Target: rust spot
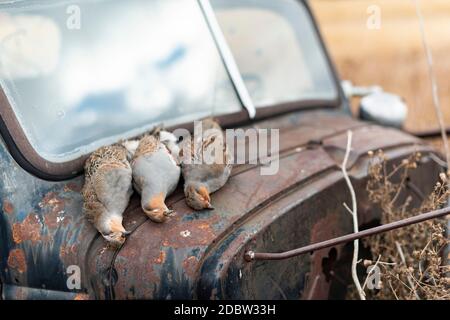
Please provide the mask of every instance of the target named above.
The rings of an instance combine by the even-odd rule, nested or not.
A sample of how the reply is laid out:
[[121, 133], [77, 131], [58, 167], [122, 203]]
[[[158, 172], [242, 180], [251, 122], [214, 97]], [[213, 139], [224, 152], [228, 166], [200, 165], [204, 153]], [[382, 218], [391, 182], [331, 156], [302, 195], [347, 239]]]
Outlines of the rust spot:
[[24, 241], [28, 240], [34, 243], [41, 240], [41, 226], [39, 221], [35, 213], [30, 213], [22, 223], [14, 223], [12, 227], [13, 239], [16, 244], [19, 244]]
[[60, 258], [64, 261], [67, 261], [72, 258], [76, 256], [77, 252], [77, 247], [74, 243], [73, 245], [65, 245], [67, 246], [62, 245], [60, 248], [59, 253]]
[[[202, 222], [196, 221], [184, 222], [184, 224], [176, 223], [172, 223], [166, 234], [163, 235], [163, 241], [161, 245], [174, 248], [189, 247], [201, 245], [206, 245], [210, 243], [216, 236], [214, 231], [211, 226], [211, 220], [207, 222], [201, 221]], [[186, 230], [189, 230], [189, 236], [186, 236]]]
[[57, 227], [58, 223], [58, 219], [56, 215], [57, 214], [53, 212], [44, 216], [44, 220], [46, 225], [50, 228], [53, 229]]
[[3, 202], [3, 208], [4, 212], [6, 212], [8, 214], [12, 214], [14, 210], [14, 207], [13, 206], [9, 201], [5, 200]]
[[160, 253], [158, 257], [156, 258], [154, 262], [157, 264], [163, 264], [165, 261], [166, 257], [166, 253], [164, 251], [160, 251]]
[[14, 299], [17, 300], [27, 300], [28, 296], [26, 290], [25, 290], [20, 287], [18, 287], [14, 295]]
[[21, 249], [14, 249], [10, 251], [8, 259], [8, 266], [13, 269], [15, 269], [22, 273], [26, 272], [27, 268], [26, 264], [26, 260], [24, 251]]
[[[306, 284], [304, 294], [301, 299], [320, 299], [325, 296], [326, 296], [330, 288], [330, 281], [315, 281], [316, 277], [321, 277], [324, 272], [322, 262], [327, 258], [331, 248], [328, 248], [320, 250], [314, 252], [311, 257], [311, 271], [309, 274], [309, 280]], [[341, 214], [334, 212], [327, 215], [323, 218], [317, 221], [311, 228], [311, 238], [310, 243], [315, 243], [335, 237], [338, 230], [342, 230], [341, 223]], [[342, 245], [339, 245], [334, 249], [337, 250], [336, 254], [339, 255], [341, 250]], [[330, 224], [335, 228], [329, 228]]]
[[56, 197], [56, 193], [54, 192], [49, 192], [51, 193], [47, 193], [39, 204], [39, 205], [41, 208], [45, 207], [54, 202], [53, 199]]
[[84, 294], [81, 293], [77, 294], [74, 298], [74, 300], [89, 300], [89, 296], [88, 294]]
[[81, 192], [81, 186], [75, 183], [71, 182], [72, 183], [67, 183], [64, 187], [64, 192]]
[[53, 192], [47, 194], [39, 204], [40, 208], [49, 208], [51, 211], [46, 212], [44, 218], [45, 223], [48, 228], [53, 229], [57, 228], [59, 223], [65, 219], [64, 214], [65, 205], [64, 200], [57, 196], [57, 194]]
[[210, 229], [210, 225], [206, 223], [202, 223], [198, 225], [198, 228], [202, 230], [206, 230]]
[[184, 260], [183, 263], [183, 269], [189, 277], [194, 278], [195, 276], [196, 271], [196, 267], [198, 264], [198, 259], [194, 256], [190, 256]]
[[150, 262], [146, 264], [146, 269], [149, 271], [144, 274], [144, 281], [148, 281], [150, 283], [158, 283], [160, 280], [160, 276], [154, 269], [154, 264], [149, 261]]
[[61, 259], [65, 259], [64, 258], [67, 254], [68, 253], [68, 249], [64, 246], [61, 246], [60, 249], [59, 255]]

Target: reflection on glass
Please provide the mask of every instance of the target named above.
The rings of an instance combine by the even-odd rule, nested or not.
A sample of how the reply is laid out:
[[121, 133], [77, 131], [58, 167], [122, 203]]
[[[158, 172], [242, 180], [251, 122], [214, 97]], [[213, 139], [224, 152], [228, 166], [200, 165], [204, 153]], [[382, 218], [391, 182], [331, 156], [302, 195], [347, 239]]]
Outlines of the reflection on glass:
[[319, 99], [330, 100], [337, 99], [337, 90], [329, 66], [310, 17], [301, 1], [291, 0], [211, 0], [214, 9], [223, 32], [230, 46], [243, 78], [255, 105], [259, 107], [300, 100], [315, 100]]
[[79, 1], [75, 3], [80, 8], [80, 28], [72, 28], [68, 20], [74, 18], [67, 9], [70, 4], [65, 2], [59, 5], [49, 1], [49, 5], [29, 6], [32, 1], [27, 1], [13, 5], [0, 5], [0, 81], [28, 137], [38, 152], [49, 160], [63, 162], [93, 150], [97, 145], [112, 142], [119, 137], [130, 136], [161, 122], [167, 124], [191, 120], [204, 116], [240, 111], [241, 107], [196, 0], [126, 0], [109, 0], [105, 1]]

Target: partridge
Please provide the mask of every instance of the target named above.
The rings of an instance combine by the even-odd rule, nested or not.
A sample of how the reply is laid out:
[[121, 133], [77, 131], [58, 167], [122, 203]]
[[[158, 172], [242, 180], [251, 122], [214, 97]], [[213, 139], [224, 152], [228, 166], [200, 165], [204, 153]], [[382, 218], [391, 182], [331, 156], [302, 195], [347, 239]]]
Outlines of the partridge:
[[153, 222], [164, 222], [172, 212], [165, 204], [165, 199], [176, 189], [181, 173], [181, 169], [177, 161], [176, 156], [172, 155], [171, 149], [177, 150], [177, 138], [164, 130], [157, 133], [144, 136], [140, 141], [131, 163], [133, 174], [133, 183], [135, 188], [141, 195], [141, 205], [144, 212]]
[[128, 233], [122, 225], [123, 218], [123, 214], [128, 205], [131, 196], [133, 192], [132, 183], [132, 172], [131, 167], [127, 159], [127, 150], [121, 145], [108, 146], [103, 147], [92, 153], [85, 164], [85, 183], [82, 190], [84, 201], [83, 208], [85, 215], [88, 219], [108, 242], [114, 246], [120, 246], [125, 241], [125, 237]]
[[[226, 144], [224, 134], [219, 124], [211, 119], [202, 120], [202, 133], [199, 137], [183, 140], [180, 152], [182, 170], [182, 174], [185, 182], [184, 189], [187, 204], [195, 210], [214, 209], [211, 203], [211, 199], [210, 195], [224, 186], [228, 180], [232, 169], [232, 157]], [[214, 149], [214, 157], [213, 161], [205, 162], [205, 155], [212, 146], [218, 142], [219, 150]], [[187, 156], [183, 153], [187, 151], [191, 153]]]

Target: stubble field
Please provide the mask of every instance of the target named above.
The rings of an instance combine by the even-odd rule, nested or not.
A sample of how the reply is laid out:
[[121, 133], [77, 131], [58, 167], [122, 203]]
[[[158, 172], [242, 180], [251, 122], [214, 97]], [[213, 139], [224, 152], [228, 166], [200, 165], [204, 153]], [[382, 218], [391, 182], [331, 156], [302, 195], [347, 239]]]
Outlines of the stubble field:
[[[419, 24], [413, 0], [311, 0], [311, 4], [330, 52], [342, 79], [348, 79], [357, 85], [380, 85], [387, 91], [399, 94], [407, 101], [409, 108], [406, 128], [414, 131], [439, 127], [434, 110], [430, 81], [425, 52], [423, 48]], [[446, 123], [450, 125], [450, 0], [420, 0], [420, 4], [425, 21], [426, 36], [433, 55], [435, 72], [439, 86], [439, 94]], [[371, 29], [366, 26], [373, 13], [373, 4], [380, 9], [380, 29]]]

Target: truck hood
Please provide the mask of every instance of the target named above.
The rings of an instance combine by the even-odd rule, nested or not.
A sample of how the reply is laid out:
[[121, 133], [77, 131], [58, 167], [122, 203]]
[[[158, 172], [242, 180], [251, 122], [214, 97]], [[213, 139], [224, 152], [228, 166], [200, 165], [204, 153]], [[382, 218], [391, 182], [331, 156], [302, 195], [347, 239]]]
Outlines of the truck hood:
[[[279, 252], [352, 232], [351, 218], [342, 206], [343, 202], [350, 202], [340, 169], [347, 140], [347, 130], [355, 131], [348, 169], [356, 187], [361, 209], [361, 225], [376, 219], [377, 213], [368, 207], [364, 190], [368, 163], [367, 151], [383, 149], [392, 160], [401, 159], [418, 150], [425, 154], [433, 150], [420, 140], [397, 130], [358, 121], [341, 112], [318, 110], [293, 113], [254, 123], [252, 127], [264, 129], [280, 129], [279, 171], [274, 175], [261, 175], [260, 165], [235, 165], [229, 182], [211, 197], [216, 210], [196, 212], [186, 206], [181, 186], [166, 202], [176, 212], [166, 223], [156, 224], [147, 219], [141, 209], [139, 196], [135, 193], [124, 215], [124, 227], [132, 232], [123, 246], [116, 250], [110, 249], [92, 226], [82, 217], [80, 189], [83, 183], [82, 176], [67, 182], [51, 183], [34, 178], [19, 168], [3, 149], [0, 153], [3, 159], [1, 170], [15, 186], [27, 185], [25, 193], [3, 186], [1, 190], [3, 201], [1, 263], [1, 274], [6, 294], [12, 297], [24, 297], [31, 294], [25, 287], [41, 290], [44, 282], [47, 290], [73, 294], [66, 285], [68, 265], [80, 266], [82, 276], [81, 287], [73, 297], [115, 299], [249, 298], [282, 298], [327, 297], [330, 287], [323, 270], [323, 261], [330, 257], [330, 250], [324, 249], [309, 255], [278, 262], [245, 262], [243, 257], [246, 250]], [[434, 183], [433, 174], [439, 170], [431, 161], [424, 161], [423, 174], [417, 173], [425, 193]], [[336, 248], [337, 255], [341, 255], [343, 246]]]

